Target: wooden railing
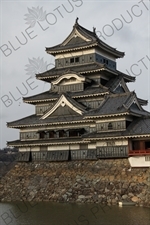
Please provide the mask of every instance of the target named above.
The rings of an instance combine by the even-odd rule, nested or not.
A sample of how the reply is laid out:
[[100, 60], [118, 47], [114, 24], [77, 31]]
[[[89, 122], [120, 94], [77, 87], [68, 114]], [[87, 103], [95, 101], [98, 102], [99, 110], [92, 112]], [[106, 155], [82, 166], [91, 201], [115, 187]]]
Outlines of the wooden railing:
[[129, 156], [139, 156], [146, 155], [150, 155], [150, 149], [146, 150], [129, 150]]

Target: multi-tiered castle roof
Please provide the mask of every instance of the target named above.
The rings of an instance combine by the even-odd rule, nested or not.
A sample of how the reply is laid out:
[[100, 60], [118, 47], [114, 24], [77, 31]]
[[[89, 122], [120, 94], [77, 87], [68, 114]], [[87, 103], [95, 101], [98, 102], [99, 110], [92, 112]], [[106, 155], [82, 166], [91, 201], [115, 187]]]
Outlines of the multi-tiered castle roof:
[[54, 161], [84, 159], [113, 158], [127, 157], [138, 150], [149, 151], [150, 145], [150, 113], [143, 109], [143, 106], [147, 104], [147, 101], [137, 97], [136, 93], [129, 90], [127, 86], [127, 82], [134, 82], [135, 78], [117, 70], [116, 59], [124, 57], [124, 52], [119, 51], [100, 40], [96, 34], [95, 27], [92, 32], [77, 24], [79, 23], [77, 18], [70, 34], [62, 43], [53, 47], [46, 48], [46, 52], [55, 57], [55, 67], [43, 73], [35, 75], [37, 79], [47, 82], [51, 84], [50, 90], [34, 96], [22, 98], [24, 102], [35, 105], [35, 114], [29, 116], [9, 123], [7, 127], [20, 129], [20, 139], [15, 141], [7, 142], [11, 146], [19, 147], [20, 154], [18, 160], [20, 161], [39, 160]]

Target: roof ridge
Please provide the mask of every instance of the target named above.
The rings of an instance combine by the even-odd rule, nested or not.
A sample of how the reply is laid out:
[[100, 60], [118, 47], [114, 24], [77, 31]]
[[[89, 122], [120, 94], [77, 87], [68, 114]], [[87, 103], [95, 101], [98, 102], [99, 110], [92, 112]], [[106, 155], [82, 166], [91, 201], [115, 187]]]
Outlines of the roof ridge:
[[129, 92], [119, 93], [113, 93], [108, 96], [113, 97], [118, 97], [122, 96], [129, 95], [129, 98], [132, 92], [128, 91]]
[[97, 37], [96, 33], [89, 30], [85, 28], [79, 24], [78, 23], [78, 27], [82, 29], [82, 30], [87, 32], [92, 35], [92, 36]]
[[89, 33], [91, 35], [96, 38], [97, 43], [99, 43], [100, 41], [101, 44], [110, 48], [117, 51], [117, 49], [113, 47], [112, 47], [104, 42], [97, 36], [96, 31], [95, 33], [96, 28], [92, 29], [95, 30], [93, 32], [83, 27], [77, 22], [76, 25], [77, 23], [77, 27], [81, 28], [83, 31], [84, 32], [85, 31]]
[[83, 111], [84, 109], [85, 111], [86, 107], [80, 104], [80, 103], [70, 96], [68, 92], [63, 94], [63, 95], [73, 103], [74, 103], [79, 106]]

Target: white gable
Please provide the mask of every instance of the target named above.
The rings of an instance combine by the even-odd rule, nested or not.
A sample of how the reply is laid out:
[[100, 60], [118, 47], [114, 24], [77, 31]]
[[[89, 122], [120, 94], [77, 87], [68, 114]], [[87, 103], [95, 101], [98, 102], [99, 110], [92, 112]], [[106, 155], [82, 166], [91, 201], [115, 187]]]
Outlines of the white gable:
[[49, 116], [60, 106], [65, 107], [66, 105], [76, 112], [77, 113], [81, 115], [83, 114], [83, 111], [82, 111], [76, 107], [71, 103], [69, 102], [67, 98], [63, 95], [62, 95], [56, 104], [47, 112], [41, 117], [41, 119], [45, 119]]
[[87, 38], [80, 33], [79, 32], [76, 28], [75, 28], [67, 38], [62, 44], [63, 46], [67, 45], [67, 42], [68, 44], [71, 40], [72, 39], [78, 37], [82, 39], [87, 42], [91, 41], [91, 40]]
[[51, 82], [53, 83], [51, 84], [56, 85], [60, 83], [65, 79], [69, 80], [68, 81], [72, 78], [74, 78], [74, 81], [72, 82], [70, 82], [70, 84], [73, 83], [80, 83], [84, 81], [85, 81], [85, 77], [79, 76], [76, 74], [67, 74], [63, 75], [54, 81]]

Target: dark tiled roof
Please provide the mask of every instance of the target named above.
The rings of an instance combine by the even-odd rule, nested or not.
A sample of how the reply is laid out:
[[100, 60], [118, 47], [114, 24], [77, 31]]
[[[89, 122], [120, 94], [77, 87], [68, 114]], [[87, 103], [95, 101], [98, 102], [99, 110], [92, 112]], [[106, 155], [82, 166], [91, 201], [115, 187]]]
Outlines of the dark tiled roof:
[[23, 100], [24, 101], [26, 102], [31, 101], [46, 100], [56, 99], [55, 100], [60, 96], [58, 93], [54, 92], [47, 91], [36, 95], [35, 95], [27, 97], [24, 97]]
[[135, 77], [128, 75], [117, 70], [116, 71], [118, 74], [119, 75], [124, 78], [124, 81], [127, 82], [134, 82], [135, 81]]
[[121, 72], [117, 70], [115, 71], [109, 68], [108, 68], [106, 64], [102, 64], [97, 62], [96, 62], [89, 64], [85, 64], [68, 67], [60, 68], [55, 68], [55, 67], [43, 73], [39, 74], [36, 75], [36, 78], [39, 79], [44, 80], [46, 79], [53, 80], [64, 74], [69, 73], [77, 73], [83, 75], [88, 73], [100, 71], [102, 69], [106, 72], [107, 70], [107, 74], [112, 76], [113, 74], [114, 78], [113, 76], [109, 81], [107, 85], [109, 87], [113, 81], [117, 79], [121, 80], [123, 78], [125, 82], [133, 82], [135, 81], [135, 77], [130, 76], [126, 74], [122, 73]]
[[[86, 112], [86, 108], [88, 107], [86, 107], [80, 103], [73, 99], [68, 95], [66, 94], [67, 93], [63, 94], [63, 96], [75, 107], [83, 112]], [[43, 116], [47, 114], [47, 113], [54, 108], [52, 107], [56, 107], [55, 106], [59, 101], [61, 97], [62, 95], [61, 96], [60, 94], [60, 98], [58, 99], [57, 100], [54, 105], [50, 107], [45, 111]]]
[[[127, 93], [105, 95], [105, 99], [103, 104], [98, 108], [90, 111], [84, 114], [84, 118], [91, 116], [108, 116], [106, 115], [125, 113], [132, 114], [136, 116], [149, 116], [150, 114], [150, 113], [142, 109], [143, 108], [139, 109], [136, 105], [135, 107], [131, 105], [133, 99], [137, 97], [136, 96], [134, 92], [125, 92]], [[79, 96], [84, 96], [92, 94], [96, 94], [101, 93], [100, 90], [102, 93], [106, 93], [109, 91], [105, 90], [105, 91], [99, 88], [96, 88], [92, 89], [87, 89], [86, 91], [73, 93], [74, 92], [67, 93], [66, 96], [71, 103], [85, 112], [85, 108], [83, 106], [73, 99]], [[38, 95], [36, 95], [32, 97], [24, 98], [25, 101], [31, 103], [35, 101], [35, 103], [39, 101], [37, 100], [45, 101], [47, 97], [47, 101], [54, 98], [57, 100], [62, 94], [53, 93], [49, 92], [45, 92], [45, 93]]]
[[23, 118], [22, 119], [11, 122], [8, 122], [7, 125], [9, 127], [27, 126], [28, 126], [32, 125], [30, 126], [38, 125], [45, 126], [47, 124], [59, 123], [64, 122], [62, 123], [68, 122], [72, 122], [81, 121], [83, 117], [79, 115], [78, 117], [78, 115], [74, 116], [63, 116], [63, 115], [58, 117], [58, 116], [49, 117], [43, 120], [44, 119], [40, 119], [41, 117], [42, 116], [38, 116], [34, 114], [27, 117]]
[[128, 99], [130, 97], [131, 93], [129, 91], [128, 93], [118, 94], [117, 94], [106, 96], [106, 100], [104, 102], [99, 108], [88, 113], [84, 116], [92, 116], [113, 114], [123, 113], [127, 111], [127, 110], [123, 105]]
[[[45, 120], [41, 119], [41, 116], [33, 115], [24, 118], [19, 120], [8, 123], [8, 126], [15, 126], [28, 125], [32, 124], [33, 125], [37, 124], [41, 125], [49, 123], [65, 122], [72, 121], [81, 120], [82, 118], [82, 116], [80, 116], [77, 114], [76, 116], [72, 115], [53, 116], [53, 114], [51, 117], [47, 117]], [[63, 94], [68, 101], [74, 106], [79, 109], [83, 112], [86, 112], [86, 107], [84, 106], [80, 103], [73, 99], [67, 94]], [[43, 116], [47, 114], [54, 106], [51, 106], [44, 114]], [[60, 100], [58, 99], [55, 104]], [[61, 94], [60, 97], [62, 96]]]
[[106, 88], [107, 86], [110, 90], [111, 91], [112, 91], [118, 86], [122, 79], [122, 76], [117, 76], [117, 77], [110, 79], [106, 84]]
[[127, 93], [117, 94], [113, 94], [105, 96], [106, 100], [104, 102], [100, 107], [85, 114], [85, 117], [92, 116], [100, 116], [104, 115], [105, 116], [115, 114], [126, 113], [130, 113], [138, 116], [149, 116], [150, 114], [150, 113], [146, 111], [141, 108], [141, 110], [137, 107], [133, 107], [129, 105], [131, 105], [134, 98], [136, 98], [136, 96], [134, 92], [125, 92]]
[[77, 73], [84, 74], [90, 71], [101, 70], [99, 69], [106, 68], [104, 65], [104, 64], [97, 63], [95, 62], [96, 63], [86, 64], [78, 65], [69, 67], [57, 68], [55, 68], [55, 67], [43, 73], [40, 73], [36, 75], [36, 78], [44, 78], [59, 77], [61, 75], [65, 74], [69, 72], [73, 72]]
[[18, 146], [23, 145], [41, 145], [45, 144], [49, 145], [64, 143], [68, 142], [66, 143], [72, 142], [70, 143], [76, 142], [74, 143], [79, 142], [84, 142], [82, 138], [76, 137], [75, 138], [71, 137], [67, 138], [69, 137], [64, 137], [66, 138], [59, 138], [59, 142], [57, 138], [53, 139], [55, 138], [51, 138], [46, 140], [47, 139], [34, 140], [22, 141], [18, 140], [12, 141], [7, 142], [7, 144], [11, 146], [12, 145]]
[[131, 82], [135, 81], [135, 78], [131, 76], [125, 75], [127, 74], [122, 74], [117, 71], [118, 72], [118, 76], [116, 77], [111, 78], [106, 84], [105, 86], [108, 87], [111, 91], [115, 90], [113, 89], [116, 88], [119, 83], [120, 83], [122, 79], [126, 82]]
[[48, 47], [47, 46], [46, 51], [51, 53], [52, 54], [54, 53], [55, 56], [55, 53], [65, 51], [69, 51], [69, 50], [73, 51], [81, 48], [87, 48], [88, 46], [91, 47], [95, 44], [96, 45], [98, 45], [97, 41], [92, 40], [88, 42], [84, 41], [85, 42], [81, 41], [83, 42], [72, 42], [71, 44], [63, 45], [59, 44], [61, 45], [57, 45], [52, 47]]
[[[81, 96], [81, 97], [84, 96], [100, 94], [106, 94], [108, 91], [107, 90], [102, 88], [103, 87], [87, 87], [84, 91], [74, 92], [67, 92], [67, 93], [70, 97], [75, 98]], [[56, 92], [48, 91], [45, 92], [37, 95], [36, 95], [29, 97], [25, 97], [22, 99], [26, 102], [35, 101], [35, 102], [40, 101], [44, 101], [48, 100], [55, 99], [55, 100], [59, 98], [61, 94]]]
[[150, 136], [150, 115], [149, 118], [141, 118], [137, 119], [132, 122], [124, 133], [124, 134], [135, 135], [149, 134]]
[[144, 117], [150, 116], [150, 112], [144, 111], [146, 110], [134, 109], [131, 107], [129, 110], [130, 113], [137, 115], [146, 116]]
[[66, 98], [71, 104], [79, 109], [80, 109], [85, 112], [87, 111], [85, 111], [86, 109], [85, 105], [84, 107], [83, 105], [72, 98], [67, 94], [64, 94], [64, 95]]
[[[77, 50], [83, 48], [93, 47], [91, 46], [93, 45], [97, 46], [114, 55], [118, 58], [119, 57], [123, 57], [124, 55], [124, 53], [116, 50], [116, 48], [114, 48], [108, 45], [99, 39], [97, 35], [96, 36], [96, 32], [92, 32], [79, 25], [80, 24], [76, 23], [73, 28], [72, 32], [70, 34], [63, 43], [60, 44], [53, 47], [50, 47], [46, 48], [46, 51], [51, 54], [56, 54], [59, 52], [68, 51], [72, 51]], [[75, 29], [82, 35], [90, 40], [88, 41], [84, 41], [80, 38], [74, 41], [69, 41], [66, 45], [65, 42], [73, 33]], [[75, 37], [74, 39], [76, 39]]]

